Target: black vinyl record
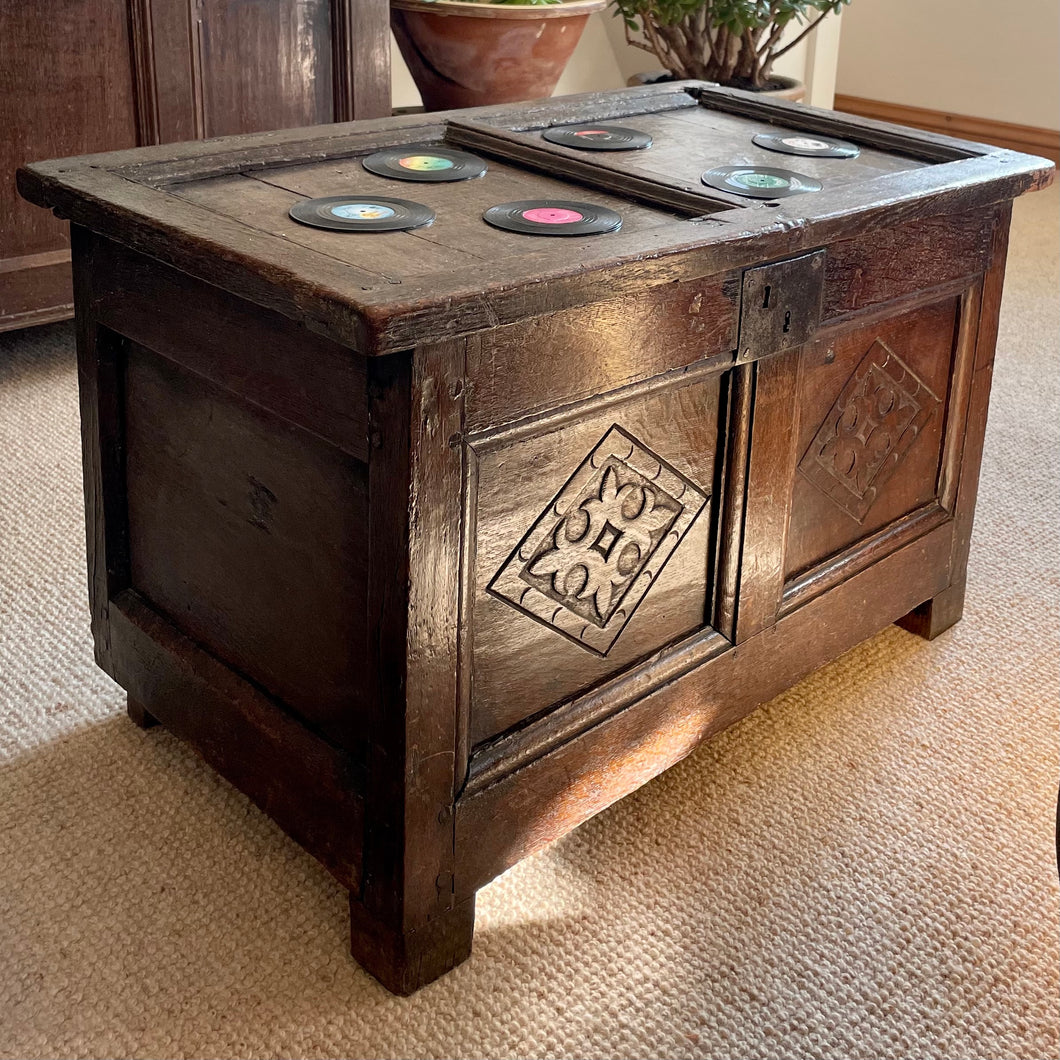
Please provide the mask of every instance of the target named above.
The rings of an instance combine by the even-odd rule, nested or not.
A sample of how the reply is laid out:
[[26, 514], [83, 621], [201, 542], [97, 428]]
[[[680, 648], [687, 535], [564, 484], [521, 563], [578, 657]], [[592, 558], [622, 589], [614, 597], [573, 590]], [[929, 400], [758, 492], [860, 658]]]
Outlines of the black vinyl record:
[[574, 126], [565, 126], [546, 129], [541, 135], [547, 141], [571, 148], [594, 151], [616, 151], [645, 149], [652, 146], [653, 141], [651, 136], [638, 130], [625, 127], [600, 124], [585, 124]]
[[783, 169], [751, 165], [719, 167], [701, 174], [703, 183], [717, 189], [752, 198], [767, 199], [783, 198], [804, 192], [821, 191], [822, 183], [814, 178]]
[[856, 145], [844, 141], [798, 133], [781, 134], [777, 133], [758, 133], [753, 138], [754, 144], [763, 148], [784, 154], [808, 157], [847, 158], [857, 158], [861, 151]]
[[609, 209], [582, 202], [546, 199], [535, 199], [505, 203], [490, 208], [483, 215], [483, 219], [492, 226], [510, 231], [527, 234], [553, 236], [576, 236], [607, 233], [619, 230], [622, 222], [619, 214]]
[[435, 218], [435, 211], [421, 203], [369, 194], [363, 195], [340, 195], [304, 200], [291, 207], [289, 213], [292, 219], [306, 225], [330, 230], [368, 232], [407, 230], [431, 224]]
[[453, 182], [481, 177], [488, 169], [486, 162], [470, 153], [439, 146], [418, 144], [386, 149], [374, 153], [361, 160], [365, 169], [380, 176], [415, 182]]

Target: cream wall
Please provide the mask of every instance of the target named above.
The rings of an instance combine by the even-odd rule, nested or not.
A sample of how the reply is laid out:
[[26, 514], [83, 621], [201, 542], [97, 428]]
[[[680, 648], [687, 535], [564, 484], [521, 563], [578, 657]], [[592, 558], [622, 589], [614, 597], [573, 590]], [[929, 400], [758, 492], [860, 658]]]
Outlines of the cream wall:
[[841, 94], [1050, 129], [1060, 129], [1060, 4], [1055, 0], [924, 0], [854, 0], [843, 16], [843, 39], [839, 54], [837, 90]]
[[421, 105], [421, 99], [406, 65], [403, 60], [392, 33], [391, 36], [391, 68], [392, 104], [393, 108], [408, 107], [413, 107]]
[[590, 16], [583, 34], [556, 88], [555, 95], [562, 95], [619, 88], [624, 86], [628, 75], [623, 72], [608, 32], [608, 24], [617, 20], [612, 18], [609, 9]]

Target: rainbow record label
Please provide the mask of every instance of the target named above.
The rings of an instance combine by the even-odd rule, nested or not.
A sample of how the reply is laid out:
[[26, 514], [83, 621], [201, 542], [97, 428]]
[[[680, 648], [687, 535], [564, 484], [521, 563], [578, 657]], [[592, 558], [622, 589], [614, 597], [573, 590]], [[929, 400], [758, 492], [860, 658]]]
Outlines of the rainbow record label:
[[702, 182], [711, 187], [747, 197], [763, 199], [773, 199], [786, 197], [801, 193], [821, 190], [823, 184], [814, 178], [783, 169], [758, 166], [731, 166], [712, 169], [702, 174]]
[[843, 141], [797, 133], [758, 133], [753, 138], [754, 144], [765, 149], [785, 154], [809, 157], [844, 158], [857, 158], [861, 149], [854, 144]]
[[574, 236], [609, 233], [619, 230], [622, 222], [619, 214], [609, 209], [588, 203], [562, 200], [522, 200], [497, 205], [487, 210], [482, 218], [493, 227], [524, 234], [555, 236]]
[[653, 141], [651, 136], [638, 130], [621, 126], [585, 124], [582, 125], [556, 127], [543, 130], [542, 137], [547, 141], [576, 149], [594, 151], [614, 151], [647, 149], [652, 146]]
[[435, 218], [435, 211], [425, 205], [407, 200], [371, 195], [341, 195], [304, 200], [290, 207], [289, 216], [299, 223], [328, 230], [371, 232], [407, 230], [431, 224]]
[[401, 180], [417, 182], [454, 182], [480, 177], [486, 173], [488, 167], [485, 161], [469, 153], [429, 144], [415, 144], [378, 151], [364, 158], [361, 163], [365, 169], [377, 175]]

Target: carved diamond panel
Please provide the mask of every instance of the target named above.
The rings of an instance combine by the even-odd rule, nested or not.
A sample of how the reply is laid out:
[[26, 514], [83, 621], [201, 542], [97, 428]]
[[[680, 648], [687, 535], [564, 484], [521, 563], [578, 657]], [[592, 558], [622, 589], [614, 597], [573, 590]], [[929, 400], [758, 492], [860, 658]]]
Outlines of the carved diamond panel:
[[532, 526], [486, 589], [489, 593], [599, 655], [606, 655], [710, 496], [617, 425], [613, 425], [593, 449]]
[[876, 340], [851, 376], [800, 461], [799, 470], [857, 522], [862, 522], [888, 479], [893, 474], [922, 429], [936, 413], [941, 401], [928, 387], [881, 339]]

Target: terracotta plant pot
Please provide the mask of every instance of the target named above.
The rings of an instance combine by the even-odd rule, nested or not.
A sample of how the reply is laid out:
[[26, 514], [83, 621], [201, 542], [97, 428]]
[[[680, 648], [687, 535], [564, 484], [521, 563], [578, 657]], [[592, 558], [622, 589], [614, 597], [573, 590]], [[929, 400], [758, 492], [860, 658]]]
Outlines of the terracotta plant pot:
[[501, 5], [444, 0], [391, 0], [391, 25], [402, 54], [428, 111], [522, 101], [550, 97], [580, 37], [589, 15], [604, 8], [608, 0], [575, 0], [549, 5]]
[[783, 82], [783, 86], [771, 89], [760, 90], [760, 94], [774, 98], [787, 100], [795, 102], [800, 102], [804, 99], [806, 91], [805, 83], [799, 80], [779, 75], [774, 75], [772, 80], [776, 82]]

